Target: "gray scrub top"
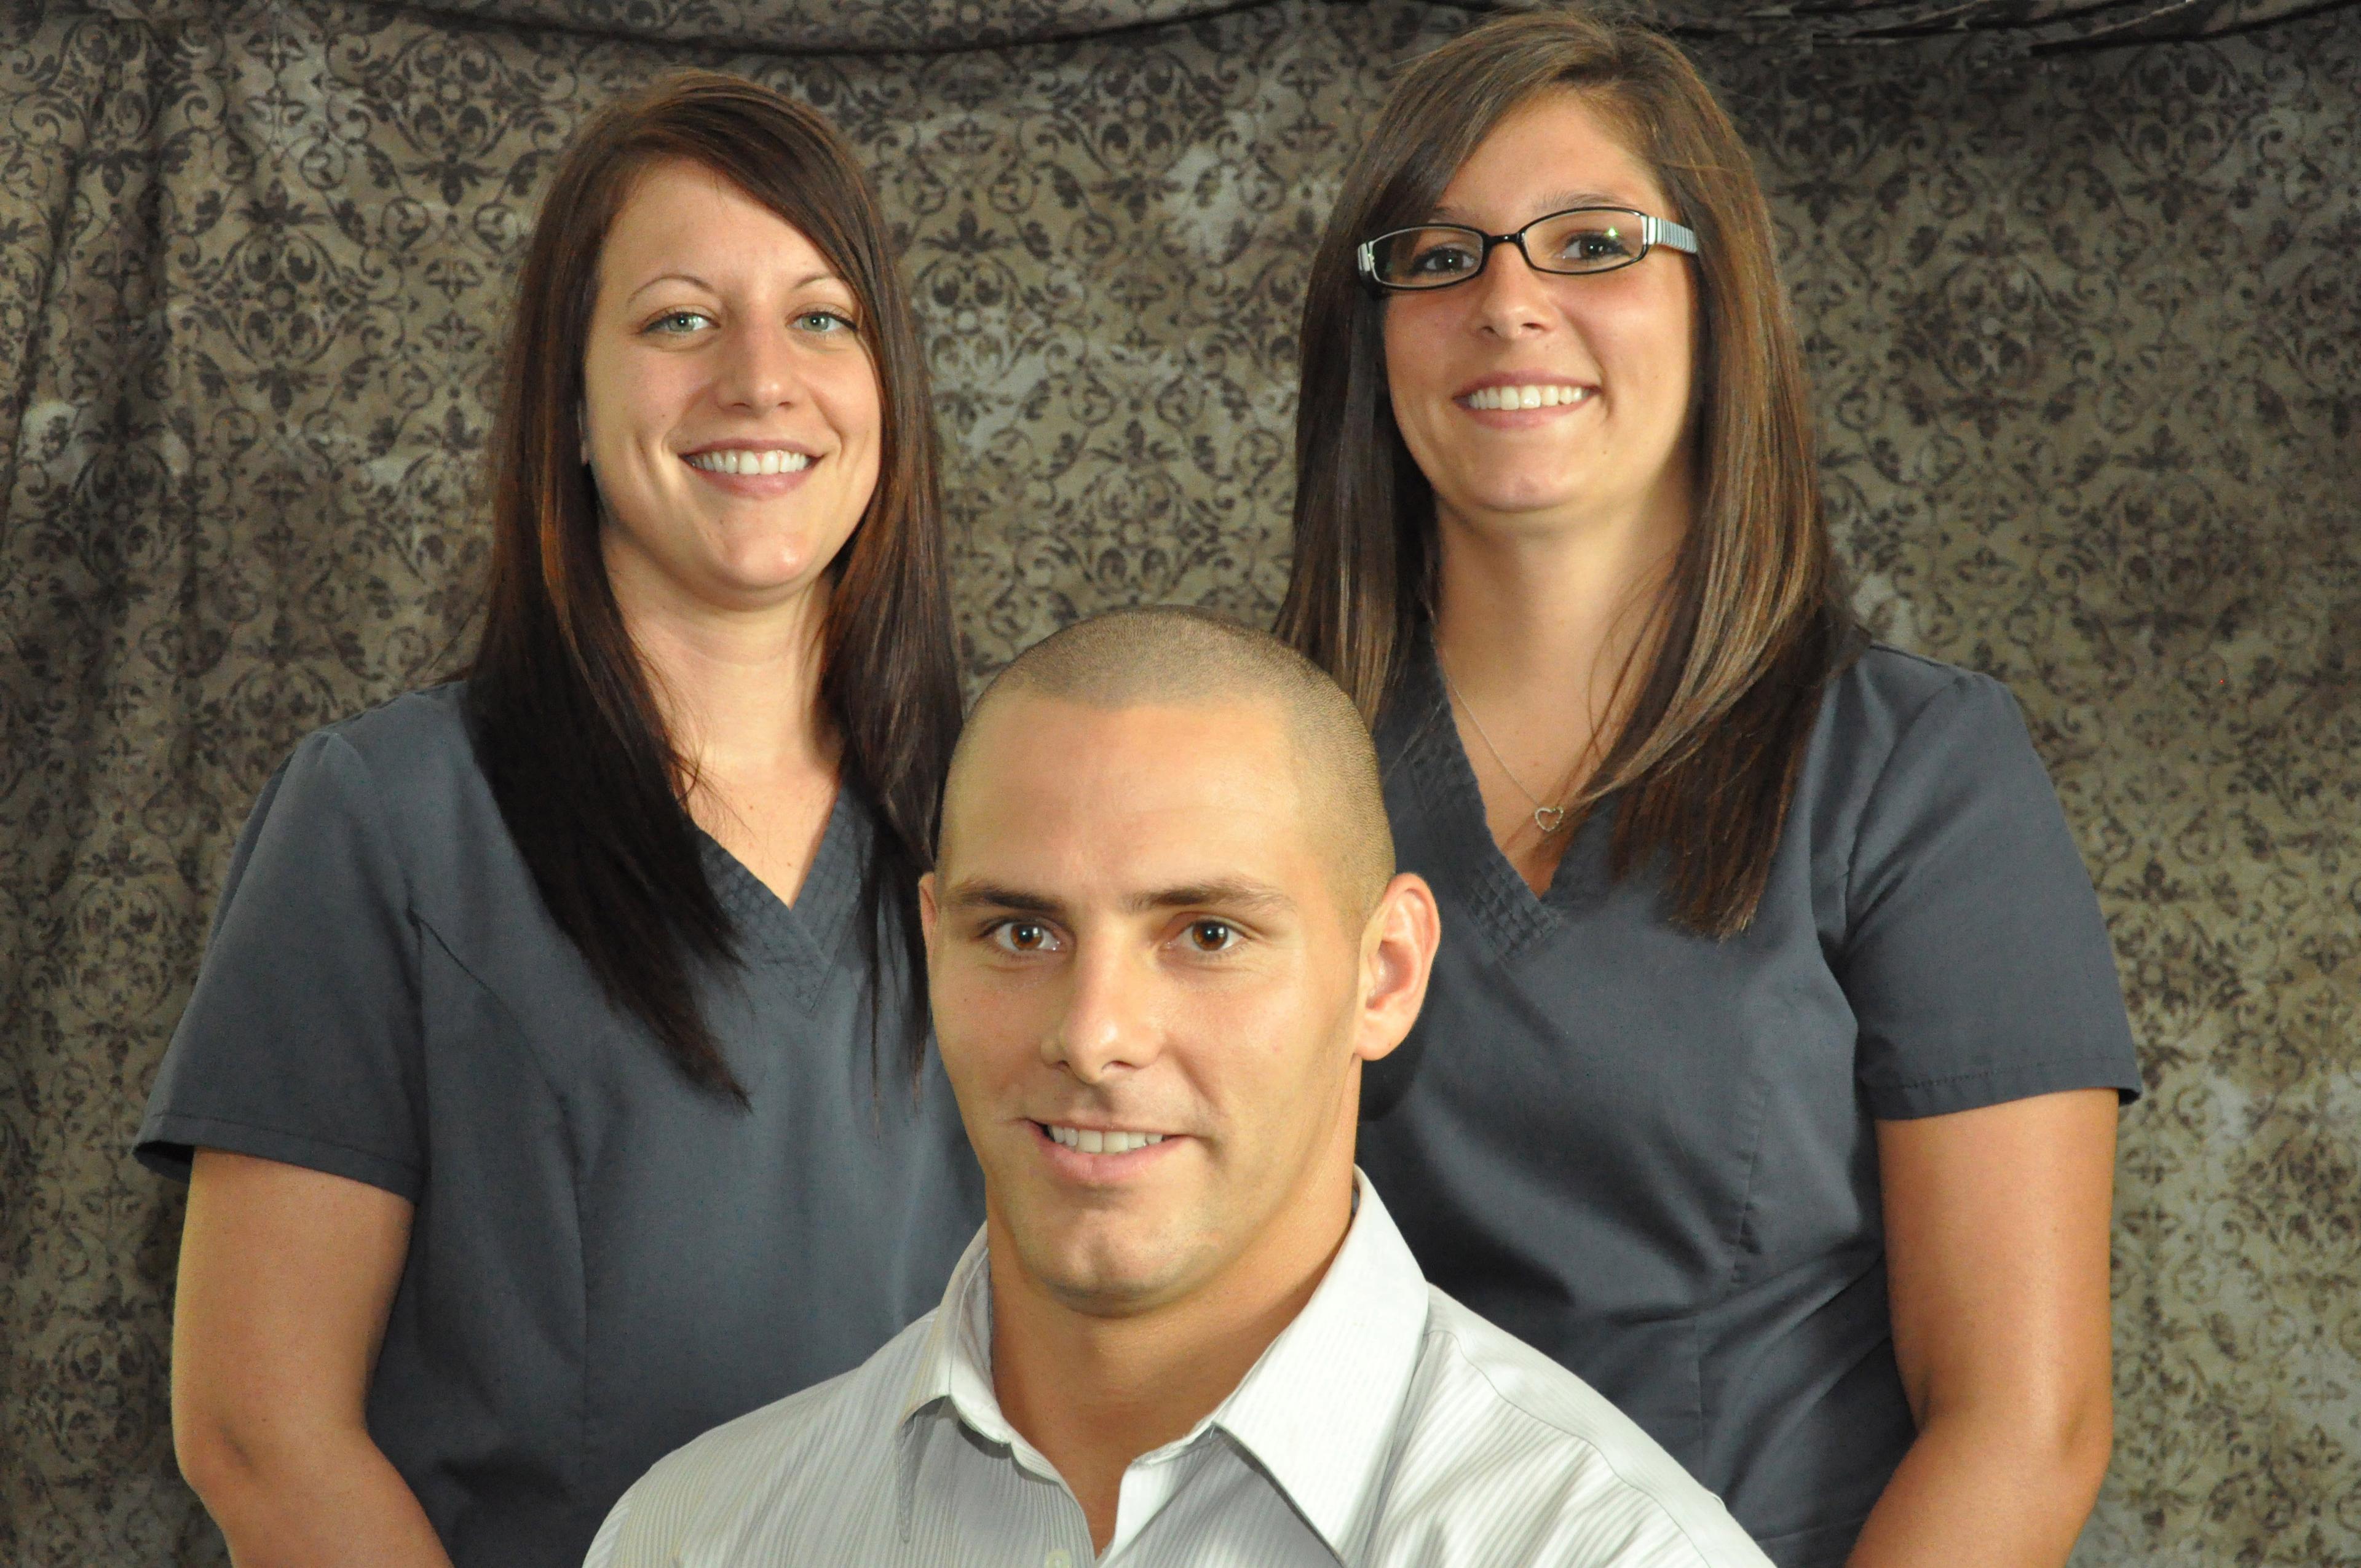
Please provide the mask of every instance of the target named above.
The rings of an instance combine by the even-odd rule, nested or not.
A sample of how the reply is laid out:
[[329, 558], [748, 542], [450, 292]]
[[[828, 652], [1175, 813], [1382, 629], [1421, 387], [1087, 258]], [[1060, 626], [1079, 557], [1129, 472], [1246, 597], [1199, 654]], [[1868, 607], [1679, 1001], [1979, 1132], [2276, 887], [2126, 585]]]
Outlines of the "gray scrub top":
[[851, 1367], [933, 1304], [981, 1217], [981, 1181], [933, 1056], [916, 1094], [897, 1063], [900, 992], [888, 985], [878, 1060], [870, 1050], [870, 995], [855, 932], [860, 870], [876, 831], [870, 809], [843, 790], [792, 908], [709, 839], [708, 871], [740, 930], [742, 967], [699, 976], [699, 1003], [752, 1108], [691, 1086], [642, 1026], [613, 1007], [541, 901], [472, 753], [456, 685], [405, 696], [307, 738], [267, 786], [236, 846], [205, 960], [155, 1086], [137, 1153], [158, 1171], [186, 1177], [192, 1146], [236, 1151], [337, 1174], [392, 1191], [416, 1205], [409, 1247], [367, 1407], [369, 1431], [417, 1496], [458, 1568], [577, 1568], [609, 1507], [654, 1460], [713, 1425]]
[[1839, 1564], [1915, 1432], [1891, 1343], [1873, 1121], [1951, 1113], [2059, 1090], [2141, 1087], [2110, 945], [2087, 874], [2013, 700], [1996, 681], [1886, 648], [1870, 647], [1827, 692], [1756, 918], [1744, 933], [1718, 943], [1667, 922], [1655, 873], [1609, 883], [1610, 812], [1596, 812], [1570, 845], [1545, 896], [1536, 897], [1494, 843], [1428, 647], [1422, 647], [1378, 735], [1400, 865], [1433, 883], [1442, 908], [1443, 943], [1419, 1029], [1367, 1081], [1359, 1156], [1433, 1284], [1558, 1360], [1615, 1401], [1718, 1495], [1782, 1568]]

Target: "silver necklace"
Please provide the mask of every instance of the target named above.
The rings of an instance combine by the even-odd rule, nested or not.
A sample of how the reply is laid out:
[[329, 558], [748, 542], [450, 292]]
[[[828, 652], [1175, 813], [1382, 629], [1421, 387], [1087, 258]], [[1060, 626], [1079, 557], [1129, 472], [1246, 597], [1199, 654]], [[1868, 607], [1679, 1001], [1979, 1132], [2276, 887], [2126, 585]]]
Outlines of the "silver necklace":
[[1568, 809], [1563, 805], [1546, 805], [1524, 786], [1510, 769], [1481, 724], [1472, 707], [1459, 691], [1438, 654], [1437, 664], [1450, 696], [1468, 715], [1471, 724], [1501, 772], [1530, 803], [1533, 823], [1540, 833], [1546, 837], [1561, 828]]

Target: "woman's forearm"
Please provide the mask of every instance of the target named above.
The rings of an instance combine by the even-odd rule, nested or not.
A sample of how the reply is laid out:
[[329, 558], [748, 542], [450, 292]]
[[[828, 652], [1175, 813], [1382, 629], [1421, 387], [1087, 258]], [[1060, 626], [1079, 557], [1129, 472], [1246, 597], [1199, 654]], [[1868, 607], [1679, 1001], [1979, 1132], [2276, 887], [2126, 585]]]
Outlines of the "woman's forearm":
[[195, 1153], [180, 1265], [174, 1323], [172, 1420], [176, 1451], [184, 1475], [222, 1529], [237, 1568], [450, 1568], [449, 1561], [415, 1497], [368, 1433], [365, 1410], [373, 1365], [403, 1265], [412, 1208], [406, 1200], [358, 1181], [252, 1157], [201, 1148]]
[[1849, 1560], [1849, 1568], [2056, 1568], [2066, 1563], [2097, 1495], [2108, 1462], [2112, 1440], [2110, 1407], [2103, 1398], [2093, 1408], [2046, 1421], [2011, 1411], [1961, 1411], [1929, 1419], [1882, 1495]]
[[279, 1431], [238, 1436], [216, 1431], [181, 1433], [179, 1445], [184, 1472], [223, 1532], [236, 1568], [449, 1568], [450, 1561], [413, 1493], [363, 1431], [327, 1432]]
[[2117, 1097], [2112, 1091], [2078, 1089], [1922, 1119], [1878, 1123], [1894, 1355], [1920, 1432], [1870, 1516], [1850, 1568], [2060, 1568], [2098, 1493], [2112, 1447], [2108, 1241]]

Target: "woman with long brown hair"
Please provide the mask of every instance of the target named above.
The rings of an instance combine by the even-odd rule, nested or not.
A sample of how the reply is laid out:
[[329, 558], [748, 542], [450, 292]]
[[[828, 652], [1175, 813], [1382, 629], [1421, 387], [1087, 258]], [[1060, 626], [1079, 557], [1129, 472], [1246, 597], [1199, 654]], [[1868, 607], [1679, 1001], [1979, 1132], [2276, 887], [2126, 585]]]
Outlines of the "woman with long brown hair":
[[882, 216], [845, 144], [817, 115], [749, 82], [699, 73], [671, 79], [593, 117], [561, 159], [521, 272], [492, 461], [493, 565], [482, 641], [464, 681], [407, 696], [308, 738], [269, 783], [236, 849], [205, 963], [154, 1092], [138, 1152], [191, 1184], [176, 1304], [173, 1420], [180, 1460], [244, 1566], [576, 1564], [614, 1497], [659, 1455], [717, 1422], [855, 1365], [932, 1301], [981, 1215], [978, 1180], [928, 1039], [914, 883], [926, 866], [959, 707], [926, 373]]
[[1864, 641], [1846, 605], [1817, 492], [1802, 359], [1776, 274], [1767, 209], [1735, 131], [1679, 50], [1645, 29], [1573, 10], [1488, 23], [1410, 68], [1348, 173], [1313, 269], [1302, 329], [1294, 570], [1280, 631], [1339, 678], [1378, 726], [1401, 862], [1437, 889], [1444, 934], [1424, 1019], [1389, 1082], [1372, 1081], [1359, 1156], [1435, 1283], [1588, 1379], [1683, 1459], [1784, 1566], [2062, 1563], [2094, 1497], [2109, 1449], [2109, 1221], [2115, 1108], [2140, 1086], [2108, 942], [2088, 880], [2015, 707], [1994, 681]]

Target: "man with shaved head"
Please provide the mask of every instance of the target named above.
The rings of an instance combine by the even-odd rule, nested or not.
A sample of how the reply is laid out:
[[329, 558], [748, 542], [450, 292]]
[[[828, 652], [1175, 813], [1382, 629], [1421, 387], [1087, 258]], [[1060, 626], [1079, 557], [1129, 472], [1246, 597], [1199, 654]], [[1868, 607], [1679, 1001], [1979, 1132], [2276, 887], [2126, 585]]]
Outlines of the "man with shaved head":
[[1373, 740], [1351, 701], [1326, 674], [1279, 640], [1203, 611], [1176, 606], [1115, 610], [1073, 625], [1036, 644], [1000, 674], [973, 709], [954, 757], [946, 795], [946, 831], [950, 826], [948, 804], [996, 705], [1029, 695], [1094, 710], [1206, 708], [1240, 705], [1262, 710], [1284, 739], [1283, 754], [1304, 795], [1297, 802], [1312, 850], [1329, 859], [1346, 901], [1372, 906], [1395, 872], [1394, 851]]
[[1767, 1562], [1710, 1494], [1579, 1379], [1427, 1286], [1378, 1196], [1352, 1167], [1361, 1065], [1392, 1051], [1416, 1019], [1438, 938], [1434, 898], [1418, 876], [1396, 873], [1371, 740], [1351, 703], [1325, 675], [1273, 639], [1193, 610], [1121, 610], [1068, 628], [1016, 660], [979, 701], [950, 767], [935, 872], [921, 887], [940, 1052], [985, 1178], [987, 1220], [933, 1311], [854, 1371], [719, 1428], [663, 1461], [615, 1507], [590, 1553], [590, 1568], [693, 1564], [1254, 1565], [1372, 1564], [1760, 1568]]

